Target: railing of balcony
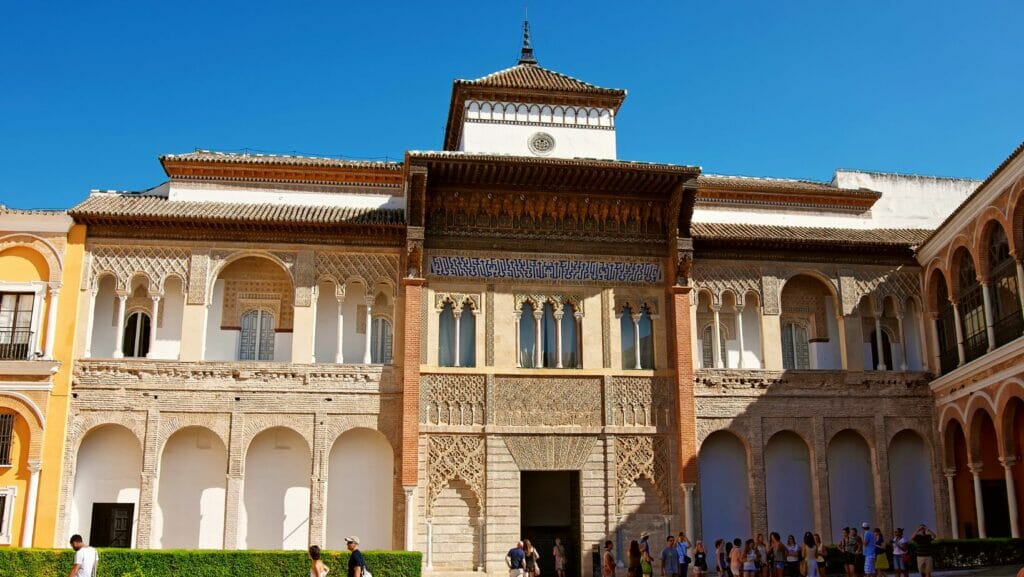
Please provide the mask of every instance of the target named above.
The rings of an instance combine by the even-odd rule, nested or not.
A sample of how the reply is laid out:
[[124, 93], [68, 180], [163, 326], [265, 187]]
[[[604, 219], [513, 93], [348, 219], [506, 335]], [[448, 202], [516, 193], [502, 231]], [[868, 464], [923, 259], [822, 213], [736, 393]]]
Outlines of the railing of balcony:
[[965, 353], [965, 362], [970, 362], [980, 357], [986, 353], [988, 349], [987, 336], [986, 332], [980, 332], [973, 335], [966, 337], [964, 341]]
[[30, 360], [32, 352], [33, 332], [26, 329], [0, 329], [0, 360]]
[[994, 328], [996, 348], [1001, 346], [1021, 336], [1024, 331], [1024, 319], [1019, 310], [1015, 310], [994, 322]]
[[956, 369], [959, 364], [959, 357], [957, 349], [954, 348], [946, 351], [941, 351], [939, 357], [940, 363], [940, 367], [942, 374], [946, 374]]

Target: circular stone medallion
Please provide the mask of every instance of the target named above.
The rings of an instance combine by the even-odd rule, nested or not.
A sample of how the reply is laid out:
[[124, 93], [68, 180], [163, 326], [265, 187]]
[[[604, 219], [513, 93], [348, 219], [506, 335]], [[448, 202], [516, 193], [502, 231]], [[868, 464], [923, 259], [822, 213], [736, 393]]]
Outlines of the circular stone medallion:
[[528, 141], [528, 145], [531, 151], [538, 155], [548, 155], [555, 149], [555, 140], [549, 133], [539, 132], [532, 135]]

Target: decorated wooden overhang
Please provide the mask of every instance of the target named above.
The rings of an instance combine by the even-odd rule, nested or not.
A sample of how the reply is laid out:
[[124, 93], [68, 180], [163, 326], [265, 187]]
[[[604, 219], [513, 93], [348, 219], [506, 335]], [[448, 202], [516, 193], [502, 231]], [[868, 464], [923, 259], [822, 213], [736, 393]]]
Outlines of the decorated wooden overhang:
[[769, 225], [728, 224], [722, 223], [693, 223], [691, 228], [695, 253], [703, 255], [729, 255], [772, 260], [790, 256], [807, 258], [817, 256], [826, 261], [841, 254], [873, 262], [880, 257], [885, 258], [887, 262], [914, 263], [914, 249], [930, 231], [911, 229], [839, 229]]
[[614, 161], [496, 156], [459, 153], [410, 153], [407, 159], [411, 179], [409, 189], [410, 224], [417, 226], [416, 219], [422, 217], [425, 228], [430, 234], [463, 236], [477, 234], [489, 236], [553, 233], [561, 237], [626, 237], [635, 242], [665, 242], [673, 236], [689, 236], [695, 190], [692, 184], [700, 169], [695, 167]]
[[400, 187], [403, 182], [401, 163], [392, 162], [356, 161], [339, 159], [291, 156], [223, 153], [208, 151], [198, 151], [191, 153], [160, 156], [160, 161], [167, 175], [175, 180], [225, 181], [295, 183], [338, 185], [355, 185], [368, 188], [383, 187]]
[[698, 179], [697, 203], [702, 206], [707, 205], [747, 205], [780, 207], [784, 206], [846, 210], [858, 212], [869, 210], [882, 196], [880, 192], [862, 188], [858, 189], [842, 189], [827, 183], [807, 181], [737, 177], [726, 177], [714, 175], [701, 175]]

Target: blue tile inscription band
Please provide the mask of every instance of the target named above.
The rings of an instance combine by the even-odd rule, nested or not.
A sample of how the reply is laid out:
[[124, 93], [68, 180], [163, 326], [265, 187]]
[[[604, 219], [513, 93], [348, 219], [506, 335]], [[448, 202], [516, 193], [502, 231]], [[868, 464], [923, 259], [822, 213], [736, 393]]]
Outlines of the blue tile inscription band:
[[648, 262], [619, 262], [514, 258], [493, 258], [462, 256], [431, 256], [429, 262], [429, 271], [431, 275], [449, 277], [565, 281], [582, 283], [597, 282], [615, 282], [639, 284], [655, 284], [663, 282], [663, 272], [660, 264]]

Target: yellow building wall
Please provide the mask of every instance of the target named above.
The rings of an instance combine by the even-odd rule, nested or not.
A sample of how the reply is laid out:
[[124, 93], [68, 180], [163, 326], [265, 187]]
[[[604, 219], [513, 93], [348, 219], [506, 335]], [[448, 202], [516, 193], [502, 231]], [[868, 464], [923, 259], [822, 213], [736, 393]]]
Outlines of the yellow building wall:
[[58, 306], [54, 350], [54, 357], [62, 363], [53, 380], [53, 387], [46, 409], [46, 424], [36, 521], [33, 547], [53, 547], [56, 534], [63, 462], [72, 373], [76, 318], [81, 287], [86, 229], [85, 225], [75, 225], [70, 229], [63, 263], [62, 284]]
[[28, 462], [29, 456], [30, 433], [28, 424], [21, 418], [15, 418], [15, 423], [10, 455], [10, 461], [13, 466], [0, 468], [0, 486], [14, 486], [16, 490], [14, 502], [11, 546], [16, 546], [20, 543], [22, 523], [25, 509], [25, 500], [28, 489], [28, 483], [30, 475], [27, 467], [18, 464]]
[[[10, 282], [36, 282], [49, 280], [49, 267], [44, 257], [32, 248], [17, 246], [6, 250], [0, 253], [0, 279]], [[39, 333], [36, 339], [34, 350], [43, 350], [45, 341], [45, 322], [41, 322]], [[41, 312], [40, 319], [46, 319], [50, 303], [47, 296], [45, 306]]]

